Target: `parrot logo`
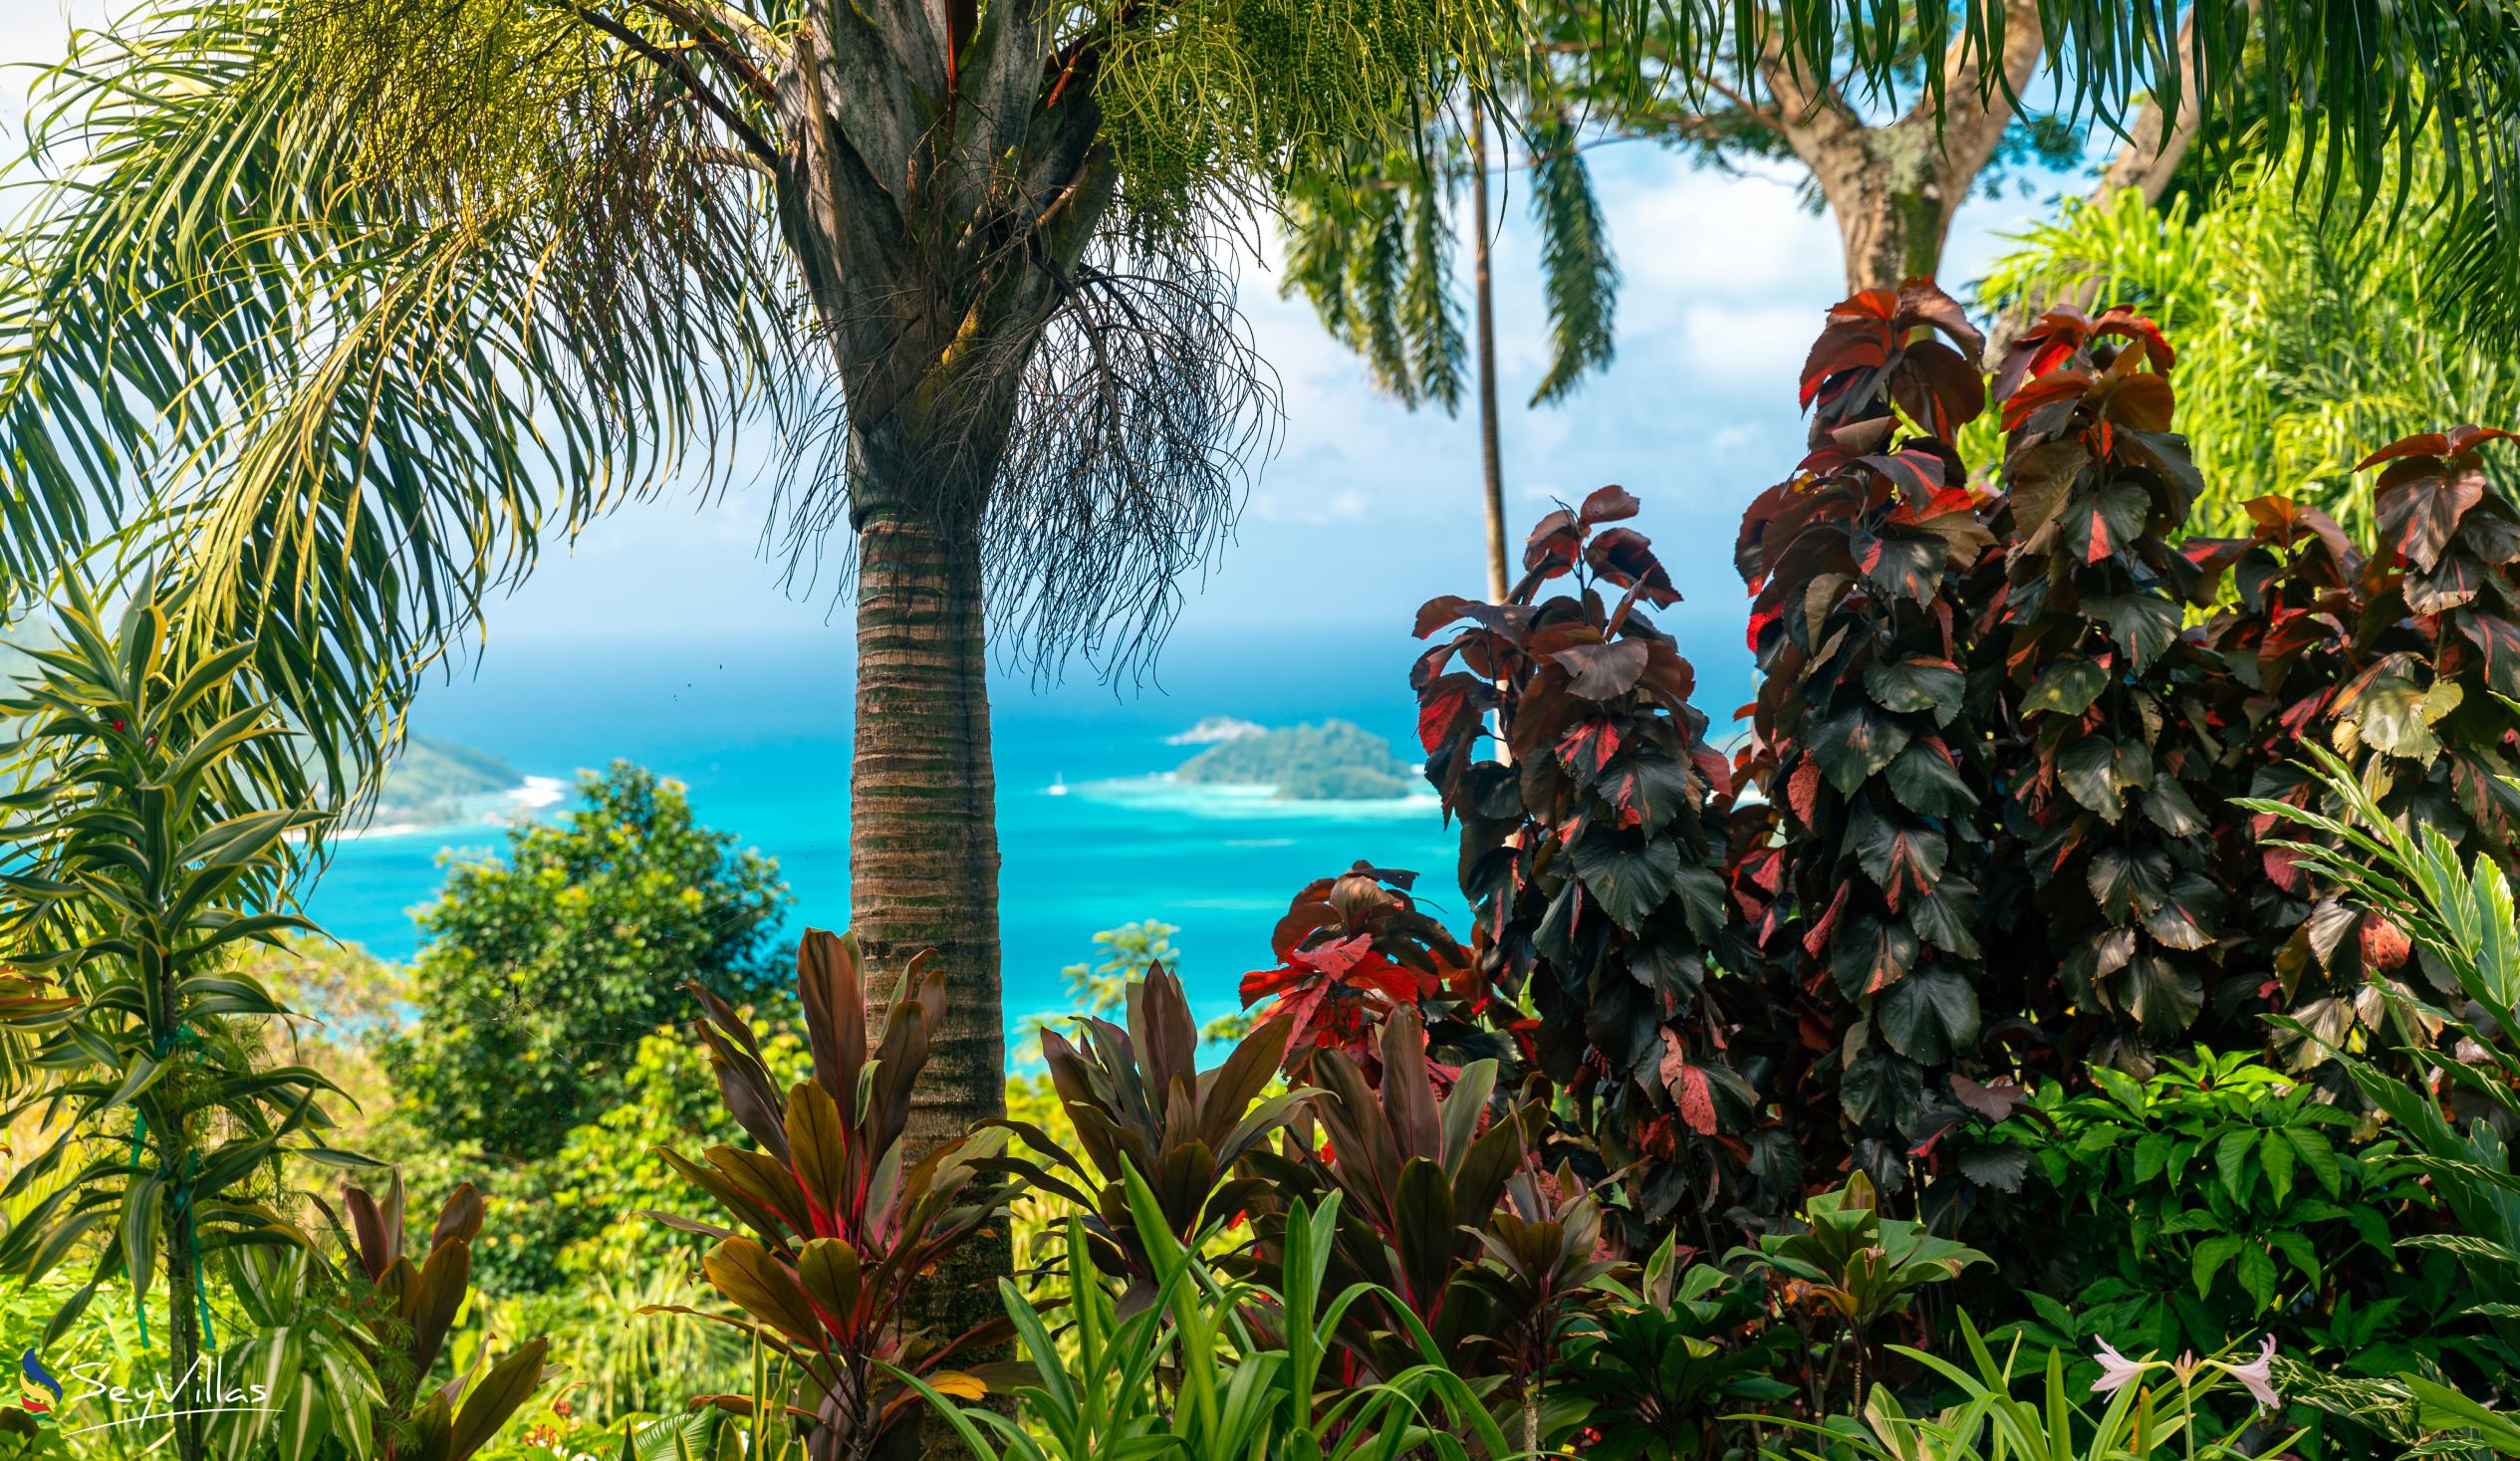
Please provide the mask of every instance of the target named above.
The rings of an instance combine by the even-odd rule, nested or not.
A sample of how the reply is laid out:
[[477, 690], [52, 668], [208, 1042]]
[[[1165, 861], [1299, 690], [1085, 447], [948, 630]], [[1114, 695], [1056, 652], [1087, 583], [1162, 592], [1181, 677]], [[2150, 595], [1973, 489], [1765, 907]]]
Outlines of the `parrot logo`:
[[[30, 1347], [21, 1354], [19, 1365], [23, 1377], [20, 1383], [22, 1408], [37, 1413], [48, 1412], [62, 1400], [63, 1392], [60, 1382], [43, 1364], [35, 1349]], [[43, 1392], [50, 1392], [50, 1400], [43, 1399]]]

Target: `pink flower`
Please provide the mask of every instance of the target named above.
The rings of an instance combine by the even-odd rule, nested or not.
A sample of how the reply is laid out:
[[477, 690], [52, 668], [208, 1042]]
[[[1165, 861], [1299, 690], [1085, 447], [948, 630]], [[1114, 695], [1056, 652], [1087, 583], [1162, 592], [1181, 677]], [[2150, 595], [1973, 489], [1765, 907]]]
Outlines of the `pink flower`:
[[2260, 1355], [2246, 1365], [2224, 1362], [2221, 1366], [2227, 1374], [2241, 1382], [2260, 1406], [2271, 1410], [2281, 1404], [2281, 1398], [2271, 1385], [2270, 1364], [2277, 1347], [2271, 1335], [2264, 1339]]
[[2133, 1360], [2116, 1351], [2106, 1339], [2099, 1339], [2097, 1358], [2102, 1367], [2102, 1376], [2091, 1385], [2094, 1393], [2114, 1392], [2140, 1376], [2148, 1367], [2145, 1362]]

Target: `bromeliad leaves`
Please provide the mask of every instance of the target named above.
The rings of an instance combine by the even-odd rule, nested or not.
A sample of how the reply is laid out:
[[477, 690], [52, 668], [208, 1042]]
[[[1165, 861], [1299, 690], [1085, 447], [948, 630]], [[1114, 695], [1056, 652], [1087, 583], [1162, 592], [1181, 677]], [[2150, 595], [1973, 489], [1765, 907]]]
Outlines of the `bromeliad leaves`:
[[1231, 1224], [1251, 1203], [1261, 1184], [1244, 1160], [1301, 1111], [1309, 1090], [1266, 1092], [1288, 1052], [1296, 1021], [1286, 1014], [1265, 1021], [1244, 1038], [1219, 1066], [1201, 1072], [1195, 1062], [1200, 1039], [1179, 980], [1159, 965], [1128, 990], [1128, 1029], [1097, 1019], [1080, 1020], [1078, 1043], [1052, 1031], [1042, 1035], [1043, 1056], [1064, 1108], [1075, 1126], [1078, 1152], [1071, 1153], [1037, 1125], [1005, 1123], [1036, 1155], [975, 1161], [979, 1167], [1022, 1174], [1034, 1188], [1065, 1198], [1087, 1213], [1084, 1230], [1101, 1270], [1127, 1276], [1135, 1302], [1147, 1302], [1161, 1277], [1130, 1206], [1128, 1173], [1139, 1173], [1173, 1242], [1193, 1246], [1205, 1235]]
[[[1400, 1010], [1378, 1032], [1379, 1080], [1344, 1051], [1324, 1050], [1314, 1065], [1322, 1089], [1313, 1106], [1323, 1145], [1292, 1139], [1254, 1154], [1254, 1166], [1280, 1193], [1337, 1192], [1337, 1223], [1325, 1293], [1371, 1282], [1381, 1292], [1352, 1306], [1342, 1337], [1353, 1357], [1375, 1376], [1386, 1378], [1422, 1360], [1423, 1352], [1410, 1337], [1413, 1324], [1431, 1336], [1438, 1351], [1473, 1373], [1494, 1362], [1481, 1339], [1502, 1333], [1514, 1317], [1498, 1313], [1492, 1288], [1477, 1277], [1486, 1245], [1518, 1173], [1526, 1171], [1548, 1116], [1542, 1100], [1494, 1102], [1499, 1075], [1495, 1061], [1477, 1061], [1441, 1081], [1428, 1059], [1425, 1034], [1410, 1010]], [[1271, 1210], [1259, 1219], [1262, 1252], [1281, 1249], [1286, 1239], [1285, 1213]]]
[[[999, 1324], [952, 1336], [932, 1336], [906, 1326], [902, 1305], [914, 1281], [972, 1236], [996, 1211], [1005, 1193], [1005, 1130], [990, 1128], [911, 1160], [902, 1143], [911, 1099], [945, 996], [933, 954], [920, 954], [901, 972], [879, 1044], [869, 1041], [867, 982], [852, 938], [809, 928], [800, 945], [798, 989], [813, 1057], [813, 1077], [780, 1092], [749, 1023], [715, 995], [693, 985], [706, 1016], [699, 1027], [727, 1108], [757, 1147], [710, 1146], [698, 1160], [660, 1148], [667, 1163], [726, 1208], [728, 1227], [653, 1216], [719, 1239], [702, 1266], [710, 1282], [738, 1311], [734, 1318], [668, 1307], [741, 1330], [790, 1361], [796, 1385], [788, 1414], [805, 1416], [811, 1454], [859, 1458], [917, 1415], [917, 1395], [892, 1377], [896, 1368], [938, 1385], [972, 1390], [977, 1382], [953, 1369], [958, 1357], [1006, 1337]], [[749, 1411], [750, 1396], [705, 1397], [727, 1408]]]
[[1723, 1051], [1737, 1026], [1766, 1016], [1746, 988], [1730, 994], [1710, 985], [1710, 955], [1725, 934], [1728, 912], [1721, 871], [1728, 838], [1717, 807], [1729, 794], [1729, 767], [1705, 740], [1707, 718], [1691, 703], [1695, 671], [1649, 612], [1678, 599], [1647, 538], [1620, 524], [1639, 511], [1636, 497], [1609, 486], [1542, 519], [1525, 546], [1526, 575], [1503, 606], [1445, 596], [1420, 609], [1418, 635], [1438, 638], [1413, 667], [1427, 774], [1461, 831], [1460, 882], [1472, 903], [1478, 977], [1535, 1011], [1526, 1053], [1575, 1099], [1587, 1131], [1611, 1147], [1614, 1167], [1645, 1149], [1667, 1160], [1666, 1179], [1632, 1195], [1654, 1222], [1718, 1175], [1739, 1176], [1759, 1139], [1747, 1126], [1748, 1101], [1721, 1124], [1690, 1103], [1671, 1071], [1716, 1069], [1746, 1089]]
[[[540, 1389], [546, 1377], [547, 1339], [538, 1336], [503, 1356], [477, 1377], [459, 1373], [451, 1383], [430, 1385], [431, 1372], [469, 1289], [471, 1244], [478, 1239], [484, 1219], [484, 1199], [470, 1183], [461, 1184], [443, 1205], [430, 1233], [427, 1251], [416, 1265], [405, 1252], [403, 1188], [397, 1173], [381, 1197], [349, 1183], [342, 1190], [352, 1265], [374, 1286], [384, 1307], [371, 1319], [363, 1349], [383, 1390], [387, 1409], [403, 1424], [385, 1432], [380, 1461], [463, 1461], [489, 1443], [501, 1427]], [[394, 1433], [406, 1426], [415, 1438], [407, 1443]]]

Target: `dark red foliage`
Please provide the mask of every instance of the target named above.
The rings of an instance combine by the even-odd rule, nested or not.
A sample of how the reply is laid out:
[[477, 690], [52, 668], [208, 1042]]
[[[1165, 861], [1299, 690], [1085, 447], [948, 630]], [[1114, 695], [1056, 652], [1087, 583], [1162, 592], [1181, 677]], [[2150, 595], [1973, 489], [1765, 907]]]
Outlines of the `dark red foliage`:
[[1690, 703], [1695, 671], [1648, 613], [1678, 598], [1644, 535], [1621, 526], [1639, 506], [1623, 488], [1609, 487], [1540, 521], [1525, 547], [1526, 575], [1503, 606], [1446, 596], [1419, 612], [1417, 634], [1438, 638], [1413, 667], [1427, 774], [1462, 833], [1461, 883], [1472, 904], [1479, 975], [1501, 990], [1524, 996], [1537, 1017], [1529, 1048], [1614, 1169], [1650, 1155], [1634, 1195], [1637, 1207], [1658, 1221], [1684, 1199], [1756, 1170], [1792, 1192], [1791, 1142], [1759, 1128], [1759, 1096], [1732, 1049], [1745, 1024], [1770, 1023], [1754, 988], [1713, 988], [1709, 958], [1727, 928], [1722, 809], [1731, 769], [1705, 739], [1707, 718]]
[[2008, 434], [2003, 495], [1989, 513], [1999, 536], [1979, 583], [1977, 666], [1990, 699], [1978, 711], [2012, 816], [1995, 860], [2011, 876], [1987, 906], [1997, 981], [2026, 993], [2019, 1015], [2065, 1043], [2075, 1065], [2093, 1061], [2146, 1073], [2151, 1049], [2184, 1041], [2218, 972], [2225, 897], [2214, 876], [2211, 806], [2225, 749], [2210, 726], [2226, 666], [2182, 633], [2187, 607], [2204, 603], [2208, 575], [2170, 544], [2202, 489], [2183, 439], [2167, 432], [2174, 400], [2168, 348], [2147, 320], [2117, 310], [2093, 321], [2059, 310], [2013, 348], [1997, 378], [2022, 382], [2001, 402]]
[[1972, 481], [1953, 437], [1988, 401], [1975, 332], [1930, 283], [1915, 281], [1833, 308], [1801, 382], [1813, 419], [1808, 455], [1745, 511], [1736, 549], [1762, 680], [1747, 736], [1728, 762], [1710, 750], [1687, 663], [1648, 615], [1676, 596], [1615, 487], [1540, 522], [1508, 603], [1439, 598], [1419, 612], [1419, 636], [1445, 634], [1413, 670], [1429, 777], [1460, 824], [1478, 973], [1536, 1013], [1529, 1050], [1649, 1222], [1691, 1206], [1747, 1222], [1855, 1165], [1890, 1191], [1921, 1175], [1944, 1210], [2004, 1185], [2000, 1163], [1973, 1172], [1954, 1125], [2002, 1120], [2030, 1078], [2107, 1063], [2135, 1070], [2197, 1039], [2254, 1046], [2287, 1014], [2333, 1041], [2379, 1013], [2367, 977], [2406, 978], [2430, 957], [2384, 919], [2355, 912], [2308, 879], [2233, 799], [2312, 797], [2298, 749], [2313, 739], [2348, 755], [2389, 810], [2513, 865], [2520, 800], [2520, 517], [2484, 467], [2503, 432], [2464, 427], [2407, 438], [2372, 456], [2382, 549], [2368, 559], [2319, 511], [2270, 497], [2251, 504], [2247, 539], [2181, 542], [2202, 483], [2173, 427], [2172, 350], [2153, 322], [2128, 310], [2050, 312], [2012, 346], [1995, 376], [2006, 453], [1992, 480]]
[[[1815, 446], [1821, 433], [1853, 422], [1888, 417], [1893, 406], [1930, 437], [1947, 440], [1981, 412], [1986, 397], [1977, 363], [1985, 342], [1958, 304], [1927, 280], [1911, 278], [1894, 291], [1877, 289], [1861, 292], [1831, 309], [1825, 329], [1808, 356], [1802, 373], [1801, 404], [1814, 413]], [[1948, 339], [1914, 338], [1924, 328]]]
[[[1870, 345], [1855, 327], [1882, 312], [1882, 296], [1861, 296], [1837, 308], [1805, 373], [1803, 399], [1816, 403], [1813, 448], [1793, 474], [1746, 509], [1735, 561], [1751, 593], [1750, 638], [1764, 676], [1739, 769], [1763, 788], [1768, 815], [1737, 818], [1731, 893], [1766, 964], [1777, 1003], [1795, 1017], [1779, 1090], [1814, 1158], [1833, 1168], [1851, 1157], [1890, 1191], [1903, 1186], [1909, 1158], [1964, 1109], [1946, 1091], [1950, 1072], [1973, 1068], [1983, 1025], [1977, 890], [1985, 857], [1987, 779], [1966, 710], [1970, 620], [1964, 579], [1994, 543], [1981, 516], [1987, 496], [1971, 484], [1948, 434], [1980, 411], [1985, 391], [1974, 362], [1937, 338], [1908, 339], [1907, 325], [1928, 322], [1972, 352], [1978, 344], [1950, 300], [1917, 281], [1900, 290], [1898, 317]], [[1852, 1138], [1851, 1152], [1834, 1140], [1842, 1112]]]
[[1467, 952], [1436, 919], [1420, 911], [1408, 890], [1417, 876], [1412, 871], [1377, 868], [1361, 860], [1340, 876], [1317, 880], [1298, 893], [1272, 935], [1278, 966], [1245, 974], [1239, 997], [1246, 1009], [1268, 1001], [1267, 1018], [1287, 1020], [1292, 1028], [1284, 1063], [1290, 1075], [1309, 1080], [1315, 1052], [1336, 1048], [1361, 1064], [1370, 1081], [1380, 1081], [1380, 1032], [1397, 1010], [1409, 1010], [1428, 1033], [1439, 1067], [1447, 1072], [1477, 1058], [1511, 1055], [1510, 1018], [1490, 1026], [1490, 1000]]
[[[2506, 779], [2520, 772], [2513, 738], [2520, 716], [2507, 698], [2520, 689], [2520, 514], [2486, 477], [2478, 449], [2507, 433], [2466, 426], [2406, 438], [2371, 455], [2364, 467], [2385, 463], [2374, 494], [2384, 546], [2366, 559], [2324, 515], [2272, 498], [2250, 504], [2251, 538], [2190, 544], [2190, 556], [2209, 571], [2231, 575], [2234, 602], [2196, 636], [2231, 668], [2234, 686], [2224, 718], [2233, 728], [2232, 792], [2308, 806], [2318, 791], [2296, 750], [2304, 739], [2330, 745], [2353, 761], [2388, 811], [2448, 835], [2464, 855], [2489, 854], [2513, 872], [2520, 798]], [[2246, 1010], [2278, 1009], [2330, 1043], [2374, 1025], [2381, 1011], [2366, 983], [2420, 974], [2438, 995], [2453, 989], [2445, 972], [2386, 919], [2346, 904], [2310, 879], [2285, 852], [2260, 846], [2277, 831], [2266, 817], [2235, 817], [2225, 831], [2224, 877], [2246, 909], [2247, 967], [2263, 972]], [[2319, 1047], [2288, 1035], [2278, 1040], [2298, 1065], [2317, 1064]]]

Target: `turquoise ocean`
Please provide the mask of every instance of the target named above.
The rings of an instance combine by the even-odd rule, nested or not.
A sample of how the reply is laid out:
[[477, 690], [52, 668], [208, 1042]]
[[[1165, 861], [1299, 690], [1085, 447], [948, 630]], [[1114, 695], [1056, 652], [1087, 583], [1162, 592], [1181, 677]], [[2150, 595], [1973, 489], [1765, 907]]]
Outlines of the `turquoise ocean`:
[[[1001, 846], [1005, 1006], [1010, 1019], [1066, 1008], [1061, 968], [1095, 958], [1094, 932], [1145, 917], [1176, 924], [1182, 970], [1201, 1019], [1233, 1009], [1240, 974], [1270, 965], [1269, 933], [1298, 887], [1361, 860], [1417, 871], [1427, 907], [1457, 929], [1468, 921], [1453, 877], [1457, 847], [1430, 794], [1381, 803], [1286, 803], [1249, 790], [1176, 786], [1161, 777], [1199, 749], [1166, 742], [1205, 716], [1231, 716], [1273, 727], [1341, 718], [1387, 737], [1403, 760], [1419, 760], [1406, 668], [1419, 645], [1403, 636], [1366, 646], [1331, 638], [1175, 641], [1145, 684], [1108, 685], [1081, 668], [1046, 686], [1018, 672], [999, 676], [991, 689]], [[839, 627], [824, 635], [726, 644], [666, 639], [625, 644], [505, 642], [424, 691], [411, 716], [413, 729], [493, 751], [527, 775], [564, 778], [622, 757], [686, 783], [701, 822], [777, 858], [795, 896], [790, 928], [845, 925], [852, 698], [849, 636]], [[446, 858], [495, 854], [503, 840], [497, 826], [434, 828], [342, 841], [306, 898], [309, 913], [335, 936], [390, 959], [408, 959], [418, 943], [411, 911], [436, 893]], [[1734, 652], [1699, 697], [1721, 720], [1747, 692]]]

